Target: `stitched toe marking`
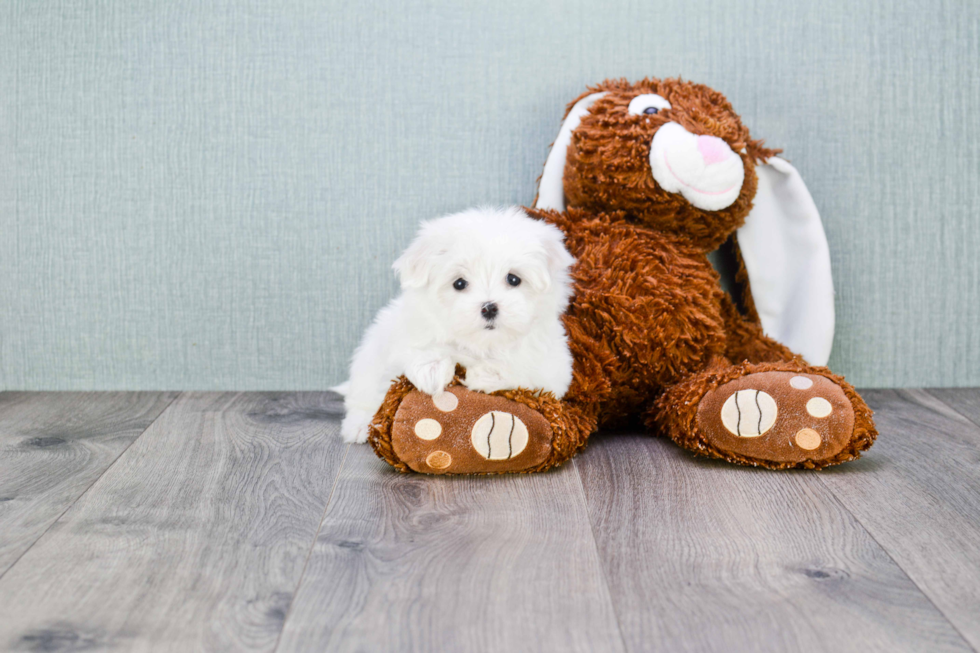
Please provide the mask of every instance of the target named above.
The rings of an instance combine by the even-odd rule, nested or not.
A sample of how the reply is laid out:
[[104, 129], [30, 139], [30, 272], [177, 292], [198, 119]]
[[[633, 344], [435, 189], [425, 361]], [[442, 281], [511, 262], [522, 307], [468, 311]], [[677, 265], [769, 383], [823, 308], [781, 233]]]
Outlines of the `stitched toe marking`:
[[761, 436], [771, 429], [775, 423], [778, 413], [778, 407], [772, 396], [765, 392], [753, 389], [738, 390], [726, 400], [721, 409], [721, 417], [724, 427], [733, 435], [750, 438]]
[[430, 453], [426, 458], [426, 463], [434, 469], [443, 469], [448, 468], [452, 462], [452, 456], [445, 451], [437, 450]]
[[822, 440], [818, 432], [813, 429], [807, 428], [803, 428], [798, 431], [795, 436], [795, 441], [800, 448], [807, 450], [816, 450], [820, 445]]
[[807, 377], [801, 376], [795, 376], [790, 379], [790, 385], [794, 388], [800, 390], [807, 390], [813, 386], [813, 381]]
[[442, 432], [442, 426], [435, 420], [430, 418], [426, 418], [418, 421], [415, 425], [414, 430], [417, 437], [426, 440], [433, 440], [439, 437]]
[[471, 441], [474, 448], [480, 455], [488, 460], [507, 460], [521, 453], [527, 445], [529, 437], [527, 427], [516, 415], [501, 411], [492, 411], [485, 414], [474, 424], [471, 435]]
[[818, 418], [824, 418], [830, 415], [833, 409], [831, 403], [822, 397], [813, 397], [807, 402], [806, 407], [807, 412], [812, 416]]
[[457, 408], [459, 401], [455, 394], [445, 391], [431, 398], [436, 408], [443, 412], [451, 412]]

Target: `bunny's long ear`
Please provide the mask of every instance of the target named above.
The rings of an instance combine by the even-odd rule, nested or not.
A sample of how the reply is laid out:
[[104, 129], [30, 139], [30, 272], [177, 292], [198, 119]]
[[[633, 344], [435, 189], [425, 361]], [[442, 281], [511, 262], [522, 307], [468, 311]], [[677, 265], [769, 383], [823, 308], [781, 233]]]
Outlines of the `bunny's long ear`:
[[812, 365], [825, 365], [830, 355], [834, 331], [834, 295], [828, 244], [817, 209], [809, 192], [796, 169], [783, 159], [772, 157], [757, 167], [758, 187], [751, 212], [737, 234], [737, 240], [749, 279], [752, 298], [765, 333], [802, 356]]
[[568, 148], [571, 141], [571, 134], [578, 126], [583, 116], [588, 113], [590, 105], [606, 93], [602, 92], [588, 95], [577, 102], [569, 112], [562, 125], [546, 161], [540, 182], [535, 208], [565, 211], [565, 199], [563, 187], [563, 178]]

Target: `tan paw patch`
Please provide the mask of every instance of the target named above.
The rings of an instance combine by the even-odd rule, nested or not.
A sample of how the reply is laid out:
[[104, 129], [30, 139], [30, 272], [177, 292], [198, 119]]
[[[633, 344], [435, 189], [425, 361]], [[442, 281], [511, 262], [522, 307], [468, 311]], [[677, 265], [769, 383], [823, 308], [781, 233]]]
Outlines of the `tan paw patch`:
[[437, 450], [430, 453], [426, 458], [426, 463], [434, 469], [440, 470], [448, 468], [452, 462], [452, 456], [446, 452], [439, 450]]
[[806, 450], [816, 450], [820, 445], [822, 440], [818, 432], [810, 428], [803, 428], [796, 433], [795, 440], [798, 446]]
[[444, 391], [438, 395], [434, 396], [432, 400], [436, 408], [443, 412], [451, 412], [457, 408], [458, 404], [458, 399], [452, 392]]
[[474, 448], [480, 455], [488, 460], [507, 460], [521, 453], [527, 445], [528, 439], [528, 431], [523, 422], [513, 414], [500, 411], [492, 411], [482, 416], [474, 425], [471, 434], [471, 441]]
[[812, 416], [818, 418], [824, 418], [830, 415], [833, 409], [829, 401], [821, 397], [814, 397], [809, 400], [806, 405], [807, 412]]
[[790, 385], [794, 388], [800, 390], [806, 390], [812, 387], [814, 381], [804, 376], [795, 376], [790, 379]]
[[778, 410], [775, 400], [767, 393], [754, 389], [738, 390], [730, 396], [722, 406], [721, 415], [722, 423], [729, 432], [740, 437], [759, 437], [771, 429], [777, 418]]
[[436, 420], [429, 418], [419, 420], [415, 425], [414, 430], [416, 436], [424, 440], [433, 440], [439, 437], [442, 432], [442, 426]]

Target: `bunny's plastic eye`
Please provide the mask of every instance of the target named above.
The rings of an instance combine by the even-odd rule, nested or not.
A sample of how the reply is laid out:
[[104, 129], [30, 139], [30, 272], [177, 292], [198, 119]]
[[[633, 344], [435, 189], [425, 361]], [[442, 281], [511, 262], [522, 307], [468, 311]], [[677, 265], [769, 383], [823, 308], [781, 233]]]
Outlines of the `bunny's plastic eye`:
[[509, 285], [515, 287], [520, 285], [521, 279], [517, 276], [511, 273], [507, 275], [507, 281]]
[[468, 282], [463, 278], [459, 278], [454, 281], [453, 286], [455, 290], [460, 291], [464, 290], [468, 286]]
[[631, 101], [628, 108], [629, 113], [633, 115], [653, 115], [658, 113], [663, 110], [672, 108], [670, 103], [664, 98], [656, 94], [645, 94], [634, 97]]

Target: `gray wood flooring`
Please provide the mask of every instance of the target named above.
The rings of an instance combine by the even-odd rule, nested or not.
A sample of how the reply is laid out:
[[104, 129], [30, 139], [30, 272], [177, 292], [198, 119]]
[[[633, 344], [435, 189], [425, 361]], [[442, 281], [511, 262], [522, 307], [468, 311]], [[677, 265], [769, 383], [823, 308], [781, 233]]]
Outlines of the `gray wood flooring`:
[[0, 393], [0, 651], [160, 650], [200, 651], [980, 651], [980, 389], [865, 391], [880, 427], [880, 440], [863, 460], [821, 472], [767, 472], [695, 458], [660, 439], [630, 434], [599, 435], [574, 462], [547, 474], [448, 478], [397, 474], [361, 445], [346, 446], [335, 437], [343, 405], [333, 393]]

